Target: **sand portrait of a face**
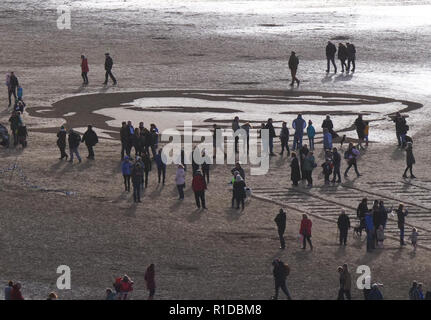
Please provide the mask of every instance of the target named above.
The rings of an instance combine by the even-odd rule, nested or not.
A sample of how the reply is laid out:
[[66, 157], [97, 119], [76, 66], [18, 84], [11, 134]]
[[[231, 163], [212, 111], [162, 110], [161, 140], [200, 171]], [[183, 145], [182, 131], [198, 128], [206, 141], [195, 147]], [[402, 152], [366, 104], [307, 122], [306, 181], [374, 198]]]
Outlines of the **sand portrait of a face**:
[[[0, 66], [4, 84], [0, 92], [0, 279], [2, 300], [194, 300], [263, 300], [320, 300], [425, 299], [431, 297], [431, 254], [430, 87], [431, 2], [420, 0], [297, 1], [257, 0], [95, 0], [1, 1], [0, 6], [2, 44]], [[192, 309], [180, 302], [173, 304], [171, 316], [209, 316], [204, 309]], [[270, 319], [268, 308], [234, 307], [218, 307], [218, 312], [254, 312]], [[265, 171], [253, 171], [265, 163]]]

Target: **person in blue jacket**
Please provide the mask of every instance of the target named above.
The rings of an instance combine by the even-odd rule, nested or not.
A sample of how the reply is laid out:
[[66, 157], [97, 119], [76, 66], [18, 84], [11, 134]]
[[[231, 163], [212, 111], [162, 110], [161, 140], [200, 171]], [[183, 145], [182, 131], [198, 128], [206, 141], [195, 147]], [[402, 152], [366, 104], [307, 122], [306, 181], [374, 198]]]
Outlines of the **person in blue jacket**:
[[324, 128], [323, 131], [323, 138], [324, 150], [332, 150], [332, 136], [328, 129], [326, 128]]
[[128, 192], [130, 192], [130, 181], [131, 177], [132, 163], [130, 162], [130, 158], [127, 156], [125, 156], [121, 166], [122, 168], [122, 172], [124, 180], [125, 191]]
[[368, 211], [365, 216], [365, 223], [367, 235], [367, 252], [371, 252], [375, 247], [374, 246], [375, 243], [374, 238], [374, 230], [373, 215], [373, 211]]
[[157, 166], [158, 176], [158, 181], [159, 185], [161, 181], [161, 175], [163, 178], [162, 182], [163, 186], [165, 184], [166, 168], [166, 160], [164, 161], [163, 162], [164, 158], [162, 158], [162, 149], [159, 149], [159, 150], [155, 157], [154, 158], [155, 161]]
[[309, 120], [307, 130], [307, 134], [309, 141], [310, 150], [313, 151], [314, 151], [314, 145], [315, 129], [313, 125], [311, 120]]
[[301, 114], [298, 114], [297, 118], [292, 122], [292, 127], [295, 131], [294, 136], [293, 150], [300, 149], [302, 146], [303, 133], [305, 128], [306, 128], [306, 121], [303, 119]]

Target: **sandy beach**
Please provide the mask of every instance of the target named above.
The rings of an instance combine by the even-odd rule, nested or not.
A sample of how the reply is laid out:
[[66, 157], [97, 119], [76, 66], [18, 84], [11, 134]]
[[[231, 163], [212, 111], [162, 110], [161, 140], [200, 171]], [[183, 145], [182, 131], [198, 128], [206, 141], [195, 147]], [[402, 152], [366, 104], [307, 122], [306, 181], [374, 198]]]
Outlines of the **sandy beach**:
[[[336, 299], [338, 290], [337, 266], [349, 263], [354, 284], [359, 275], [354, 273], [358, 265], [370, 265], [373, 280], [385, 284], [381, 291], [386, 299], [407, 299], [412, 280], [422, 281], [426, 290], [431, 290], [431, 173], [428, 167], [431, 138], [429, 131], [431, 69], [428, 62], [430, 58], [431, 23], [420, 14], [431, 8], [428, 1], [359, 2], [351, 7], [340, 1], [330, 1], [323, 5], [318, 1], [290, 2], [275, 5], [273, 1], [236, 1], [226, 7], [213, 1], [148, 1], [103, 1], [70, 1], [72, 12], [72, 29], [59, 31], [56, 26], [58, 1], [5, 1], [0, 4], [0, 36], [9, 44], [0, 47], [0, 75], [14, 70], [23, 88], [27, 108], [23, 116], [29, 132], [27, 148], [0, 149], [0, 283], [5, 285], [9, 279], [22, 281], [24, 298], [44, 300], [49, 292], [56, 291], [61, 299], [103, 299], [105, 290], [117, 276], [127, 274], [136, 282], [132, 299], [145, 299], [147, 295], [144, 278], [145, 269], [151, 262], [156, 265], [156, 299], [269, 299], [273, 293], [272, 260], [278, 256], [291, 266], [288, 287], [294, 299]], [[234, 115], [257, 126], [272, 116], [278, 134], [282, 120], [290, 126], [299, 111], [307, 120], [312, 119], [318, 132], [315, 156], [319, 166], [323, 160], [320, 124], [329, 113], [338, 132], [345, 133], [349, 141], [355, 141], [356, 134], [352, 125], [359, 112], [370, 122], [370, 144], [357, 161], [361, 177], [354, 179], [352, 173], [341, 185], [325, 187], [319, 167], [313, 173], [315, 184], [312, 189], [291, 187], [289, 160], [285, 155], [271, 158], [269, 172], [264, 176], [249, 176], [249, 165], [244, 166], [253, 195], [242, 212], [230, 208], [231, 190], [229, 186], [231, 165], [212, 165], [206, 198], [209, 210], [196, 211], [191, 186], [191, 172], [187, 171], [185, 201], [178, 203], [174, 179], [176, 167], [168, 165], [166, 186], [157, 185], [157, 170], [153, 169], [141, 204], [134, 204], [130, 194], [124, 192], [120, 158], [119, 127], [122, 121], [157, 123], [160, 129], [177, 128], [184, 119], [193, 120], [197, 128], [210, 128], [213, 123], [229, 128]], [[420, 230], [419, 247], [415, 253], [410, 245], [400, 249], [395, 217], [389, 218], [385, 248], [366, 254], [366, 241], [349, 236], [347, 247], [340, 247], [336, 240], [336, 219], [342, 208], [346, 209], [354, 226], [357, 206], [363, 197], [383, 200], [389, 208], [403, 201], [411, 212], [407, 218], [406, 236], [414, 225]], [[87, 152], [83, 143], [79, 149], [84, 162], [72, 164], [59, 160], [56, 132], [62, 124], [82, 132], [89, 123], [96, 127], [101, 141], [95, 146], [96, 161], [86, 160]], [[357, 68], [354, 74], [326, 74], [325, 45], [329, 39], [354, 42], [357, 52]], [[414, 145], [416, 179], [403, 179], [405, 152], [397, 148], [394, 125], [389, 116], [398, 110], [406, 115]], [[301, 214], [309, 213], [313, 222], [313, 251], [302, 251], [298, 236]], [[286, 250], [280, 250], [274, 218], [281, 206], [287, 211]], [[287, 61], [291, 50], [298, 52], [300, 88], [290, 89]], [[72, 273], [72, 290], [58, 290], [56, 268], [64, 264], [70, 266]], [[104, 86], [104, 52], [111, 52], [118, 86]], [[0, 90], [0, 123], [8, 127], [7, 88]], [[89, 57], [89, 86], [81, 86], [80, 54]], [[352, 299], [363, 299], [363, 292], [353, 287]], [[275, 152], [280, 152], [280, 143], [276, 138]]]

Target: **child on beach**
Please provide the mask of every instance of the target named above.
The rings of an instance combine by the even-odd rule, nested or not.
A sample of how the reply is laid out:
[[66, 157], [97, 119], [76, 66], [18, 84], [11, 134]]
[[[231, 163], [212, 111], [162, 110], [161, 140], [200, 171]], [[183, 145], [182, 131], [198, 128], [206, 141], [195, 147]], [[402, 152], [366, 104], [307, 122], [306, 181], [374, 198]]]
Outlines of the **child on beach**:
[[384, 230], [382, 225], [380, 225], [376, 232], [377, 242], [378, 248], [383, 248], [383, 242], [385, 238], [384, 235]]
[[414, 246], [414, 251], [416, 251], [417, 245], [418, 235], [419, 235], [416, 228], [413, 228], [412, 231], [411, 236], [410, 234], [409, 238], [411, 241], [413, 248]]
[[307, 130], [307, 134], [309, 141], [310, 150], [313, 151], [314, 151], [314, 145], [315, 129], [313, 125], [311, 120], [309, 120]]
[[368, 142], [369, 128], [369, 121], [365, 121], [364, 135], [364, 139], [366, 143], [366, 146], [368, 146]]

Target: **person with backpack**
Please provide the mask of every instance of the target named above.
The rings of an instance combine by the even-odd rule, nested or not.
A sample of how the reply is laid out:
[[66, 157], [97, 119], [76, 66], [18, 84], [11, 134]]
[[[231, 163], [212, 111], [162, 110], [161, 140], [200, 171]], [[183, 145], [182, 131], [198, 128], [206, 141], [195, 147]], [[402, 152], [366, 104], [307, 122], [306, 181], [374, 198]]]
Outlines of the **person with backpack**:
[[347, 69], [347, 65], [346, 63], [347, 57], [347, 50], [346, 46], [342, 43], [339, 43], [338, 50], [338, 58], [340, 61], [342, 69], [342, 73], [344, 73], [344, 69], [348, 70]]
[[347, 151], [345, 152], [344, 157], [347, 161], [348, 166], [345, 171], [344, 173], [344, 177], [348, 177], [347, 173], [353, 165], [355, 171], [357, 175], [357, 177], [360, 177], [361, 175], [358, 170], [357, 165], [357, 158], [360, 154], [360, 152], [354, 147], [353, 143], [349, 143], [349, 146]]
[[293, 186], [298, 186], [298, 183], [301, 179], [301, 172], [298, 159], [295, 152], [292, 152], [291, 156], [291, 158], [292, 156], [290, 165], [291, 169], [291, 179]]
[[157, 167], [158, 175], [158, 181], [159, 185], [161, 181], [161, 177], [163, 178], [162, 182], [163, 186], [165, 184], [166, 168], [166, 160], [162, 152], [164, 150], [160, 149], [159, 150], [154, 159]]
[[346, 43], [347, 55], [348, 62], [347, 65], [347, 72], [349, 72], [350, 68], [351, 64], [352, 66], [352, 72], [355, 72], [355, 66], [356, 54], [356, 50], [354, 45], [350, 43]]
[[192, 182], [192, 189], [194, 193], [197, 208], [200, 209], [202, 204], [202, 209], [207, 209], [205, 205], [205, 191], [207, 187], [206, 184], [205, 180], [202, 174], [199, 170], [197, 170], [193, 177]]
[[344, 246], [346, 246], [348, 234], [348, 230], [351, 228], [349, 216], [346, 214], [345, 209], [342, 209], [337, 221], [337, 226], [339, 230], [339, 242], [340, 246], [344, 244]]
[[299, 63], [299, 60], [294, 51], [292, 51], [290, 56], [289, 58], [288, 65], [291, 72], [292, 82], [291, 80], [290, 86], [293, 86], [295, 81], [297, 82], [297, 86], [299, 87], [300, 81], [296, 76]]
[[85, 143], [88, 150], [88, 154], [87, 159], [94, 160], [94, 152], [93, 148], [98, 142], [98, 137], [95, 131], [92, 129], [92, 125], [88, 125], [87, 130], [84, 134], [81, 141]]
[[133, 198], [135, 203], [140, 203], [141, 201], [140, 196], [141, 198], [141, 186], [143, 178], [144, 172], [144, 170], [141, 162], [139, 158], [138, 157], [132, 167], [131, 173], [131, 177], [133, 186]]
[[301, 216], [303, 217], [301, 221], [300, 231], [299, 232], [303, 239], [303, 244], [302, 249], [305, 250], [306, 248], [306, 240], [309, 244], [310, 248], [310, 250], [313, 250], [313, 246], [311, 240], [311, 234], [312, 222], [305, 213]]
[[275, 285], [275, 293], [273, 297], [271, 298], [274, 300], [278, 300], [279, 291], [280, 287], [281, 289], [285, 294], [288, 300], [292, 300], [292, 299], [286, 285], [286, 279], [290, 272], [290, 269], [288, 265], [283, 262], [279, 259], [275, 259], [272, 263], [273, 269], [273, 273]]
[[305, 157], [303, 165], [305, 177], [308, 183], [307, 185], [310, 189], [313, 185], [312, 172], [317, 165], [312, 151], [309, 151], [306, 157]]
[[81, 137], [78, 132], [77, 132], [72, 129], [69, 130], [68, 141], [70, 154], [70, 158], [69, 162], [71, 163], [73, 162], [74, 154], [75, 154], [80, 164], [82, 161], [79, 152], [79, 145], [81, 141]]
[[335, 54], [337, 50], [336, 46], [330, 41], [328, 41], [326, 48], [327, 67], [326, 73], [329, 73], [330, 71], [330, 65], [331, 61], [334, 68], [334, 73], [337, 73], [337, 68], [335, 62]]
[[88, 85], [88, 78], [87, 74], [89, 71], [88, 62], [87, 58], [83, 55], [81, 55], [81, 75], [83, 79], [83, 85]]
[[130, 192], [130, 182], [133, 164], [130, 162], [130, 158], [127, 156], [125, 156], [121, 166], [122, 167], [122, 171], [124, 182], [125, 190], [126, 192]]
[[278, 233], [280, 242], [280, 249], [285, 249], [285, 242], [284, 235], [286, 227], [286, 214], [282, 208], [281, 208], [278, 213], [274, 220], [277, 226]]
[[155, 268], [154, 264], [150, 264], [150, 265], [147, 269], [144, 276], [144, 279], [146, 282], [147, 289], [149, 292], [148, 300], [153, 300], [154, 298], [156, 288], [155, 279]]
[[408, 214], [408, 209], [405, 209], [404, 211], [404, 204], [400, 203], [398, 209], [396, 210], [397, 218], [398, 229], [400, 230], [400, 245], [402, 246], [406, 245], [405, 241], [404, 240], [405, 222], [405, 218]]
[[105, 53], [105, 72], [106, 70], [105, 77], [105, 82], [102, 84], [107, 85], [108, 83], [108, 76], [110, 77], [113, 82], [113, 86], [117, 84], [117, 81], [112, 73], [113, 61], [109, 53]]
[[293, 146], [292, 150], [300, 149], [302, 146], [302, 142], [304, 130], [306, 127], [306, 123], [301, 114], [298, 114], [297, 118], [292, 122], [292, 128], [295, 130], [294, 135], [294, 139]]
[[316, 135], [315, 129], [311, 120], [308, 121], [307, 134], [309, 141], [310, 150], [313, 151], [314, 151], [314, 141], [315, 133]]
[[417, 178], [413, 175], [412, 168], [415, 163], [415, 158], [413, 154], [413, 150], [412, 143], [410, 142], [407, 143], [406, 152], [406, 162], [407, 166], [402, 177], [405, 178], [407, 178], [407, 171], [410, 170], [410, 178]]

